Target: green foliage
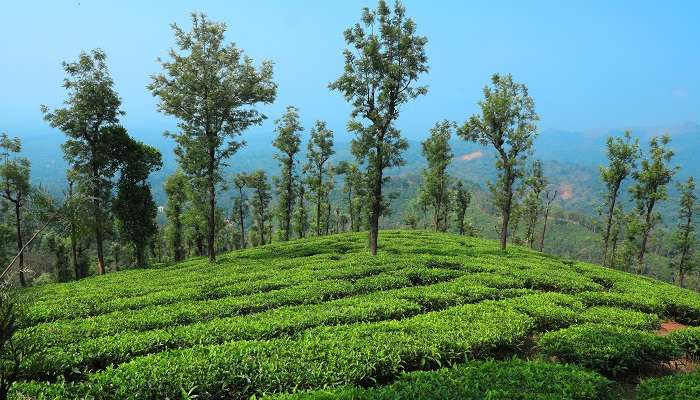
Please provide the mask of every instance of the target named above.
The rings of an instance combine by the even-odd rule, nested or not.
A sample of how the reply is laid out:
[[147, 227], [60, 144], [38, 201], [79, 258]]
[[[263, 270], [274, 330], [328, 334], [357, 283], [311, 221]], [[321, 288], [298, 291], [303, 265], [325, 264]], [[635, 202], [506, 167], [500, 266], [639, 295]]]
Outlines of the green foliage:
[[79, 188], [92, 202], [92, 228], [95, 240], [98, 262], [98, 273], [105, 274], [105, 266], [103, 246], [104, 233], [110, 228], [107, 224], [108, 205], [112, 187], [112, 179], [120, 164], [119, 142], [124, 130], [117, 125], [124, 112], [120, 110], [121, 100], [113, 87], [114, 83], [109, 73], [106, 62], [106, 54], [97, 48], [90, 53], [81, 53], [77, 61], [63, 64], [66, 75], [63, 85], [68, 90], [68, 98], [64, 101], [65, 107], [50, 111], [47, 106], [42, 106], [45, 120], [66, 134], [67, 140], [63, 145], [64, 157], [69, 163]]
[[668, 199], [667, 188], [677, 169], [668, 166], [674, 154], [668, 147], [671, 136], [665, 135], [660, 138], [656, 137], [652, 138], [649, 144], [649, 156], [641, 161], [639, 170], [635, 171], [633, 175], [635, 182], [630, 191], [635, 201], [637, 214], [641, 225], [638, 250], [636, 261], [636, 272], [641, 273], [644, 268], [644, 259], [648, 238], [651, 231], [661, 219], [660, 215], [655, 209], [656, 203]]
[[304, 167], [305, 172], [307, 173], [309, 186], [313, 194], [313, 200], [315, 204], [315, 226], [316, 236], [320, 236], [322, 232], [322, 220], [330, 206], [329, 196], [333, 183], [329, 176], [331, 169], [328, 164], [328, 161], [335, 152], [333, 148], [334, 142], [333, 135], [333, 131], [329, 129], [324, 121], [316, 121], [316, 122], [310, 133], [310, 138], [307, 147], [307, 162]]
[[618, 138], [608, 137], [606, 144], [607, 148], [607, 156], [609, 163], [608, 167], [600, 166], [600, 175], [607, 191], [605, 194], [602, 206], [605, 210], [605, 229], [603, 237], [603, 266], [608, 265], [608, 248], [611, 238], [617, 238], [617, 234], [611, 236], [613, 228], [615, 222], [619, 223], [615, 218], [615, 214], [616, 206], [622, 182], [634, 171], [639, 154], [639, 140], [635, 139], [633, 142], [630, 131], [626, 131], [623, 138]]
[[700, 327], [689, 327], [671, 332], [668, 336], [669, 339], [678, 345], [678, 347], [684, 351], [688, 357], [695, 359], [700, 359]]
[[540, 160], [535, 160], [532, 165], [532, 169], [524, 182], [527, 190], [527, 194], [523, 203], [525, 218], [527, 223], [526, 227], [525, 242], [532, 248], [534, 248], [535, 238], [535, 232], [539, 216], [542, 211], [543, 206], [541, 196], [548, 184], [547, 178], [544, 175], [542, 163]]
[[614, 325], [622, 326], [642, 330], [650, 330], [657, 329], [661, 322], [658, 316], [637, 311], [611, 307], [600, 306], [598, 307], [593, 307], [584, 311], [580, 316], [580, 321], [590, 323]]
[[251, 210], [253, 217], [253, 225], [251, 228], [252, 241], [254, 245], [263, 245], [271, 241], [271, 232], [272, 228], [270, 218], [271, 220], [270, 204], [272, 198], [270, 192], [270, 185], [265, 171], [259, 170], [247, 176], [246, 181], [247, 186], [253, 190], [252, 198], [250, 202]]
[[613, 377], [619, 376], [674, 359], [680, 355], [679, 349], [672, 341], [654, 334], [621, 326], [593, 324], [574, 325], [562, 330], [547, 333], [541, 337], [538, 343], [543, 355], [565, 362], [575, 363]]
[[166, 226], [166, 235], [168, 238], [168, 243], [170, 252], [174, 261], [181, 261], [185, 258], [183, 218], [187, 201], [188, 183], [185, 175], [181, 171], [177, 171], [165, 180], [164, 185], [164, 190], [167, 196], [167, 202], [165, 208], [165, 212], [169, 222]]
[[693, 269], [696, 265], [695, 253], [697, 242], [694, 217], [697, 210], [697, 196], [695, 192], [696, 186], [693, 178], [689, 177], [686, 183], [682, 183], [677, 186], [680, 193], [680, 207], [678, 228], [673, 237], [672, 258], [673, 265], [678, 272], [678, 282], [680, 287], [684, 286], [685, 277], [687, 273]]
[[273, 69], [271, 61], [263, 61], [259, 68], [254, 67], [252, 60], [232, 43], [224, 44], [225, 24], [210, 21], [204, 14], [192, 14], [192, 29], [188, 33], [173, 23], [177, 48], [170, 51], [170, 61], [160, 61], [164, 73], [152, 75], [152, 81], [148, 87], [159, 100], [158, 110], [178, 118], [178, 132], [169, 134], [176, 142], [175, 154], [184, 173], [204, 189], [207, 201], [207, 251], [210, 261], [215, 261], [216, 207], [216, 187], [221, 181], [221, 167], [245, 142], [234, 140], [250, 126], [259, 125], [267, 117], [254, 107], [258, 104], [269, 104], [275, 100], [277, 85], [272, 81]]
[[436, 124], [431, 130], [431, 136], [422, 143], [422, 152], [427, 162], [427, 166], [423, 173], [423, 183], [419, 193], [420, 203], [433, 209], [433, 226], [436, 231], [446, 232], [448, 228], [448, 218], [451, 210], [450, 179], [447, 170], [453, 158], [453, 154], [449, 143], [451, 136], [452, 123], [445, 120]]
[[665, 377], [646, 379], [641, 382], [638, 388], [636, 399], [639, 400], [692, 400], [700, 398], [700, 372], [685, 374], [678, 374]]
[[280, 224], [279, 234], [283, 240], [289, 240], [292, 232], [292, 221], [297, 181], [298, 178], [295, 171], [296, 161], [294, 157], [299, 152], [301, 140], [299, 132], [304, 131], [299, 121], [298, 109], [292, 106], [288, 106], [284, 116], [275, 122], [276, 126], [277, 137], [273, 140], [273, 145], [281, 152], [274, 157], [279, 160], [281, 167], [280, 177], [277, 182], [277, 186], [278, 200], [277, 205], [278, 209], [277, 213]]
[[342, 75], [335, 81], [329, 84], [329, 88], [342, 93], [346, 101], [352, 105], [351, 119], [348, 123], [348, 130], [355, 135], [352, 144], [352, 152], [360, 165], [366, 161], [367, 168], [366, 172], [369, 200], [369, 247], [373, 256], [377, 253], [379, 221], [381, 215], [386, 212], [382, 188], [388, 178], [384, 176], [384, 169], [404, 164], [402, 153], [409, 146], [394, 124], [399, 115], [401, 107], [409, 101], [427, 93], [427, 86], [416, 86], [416, 82], [428, 69], [425, 47], [428, 38], [417, 35], [414, 21], [407, 17], [405, 8], [398, 0], [391, 9], [384, 0], [380, 0], [376, 9], [363, 8], [361, 22], [345, 30], [344, 34], [347, 47], [344, 51], [345, 67]]
[[587, 399], [607, 386], [604, 379], [571, 366], [540, 361], [476, 362], [480, 359], [521, 354], [534, 341], [558, 361], [575, 362], [615, 377], [679, 355], [682, 341], [628, 328], [652, 329], [661, 317], [699, 325], [700, 297], [696, 293], [615, 270], [563, 260], [513, 245], [506, 255], [492, 242], [464, 236], [420, 231], [383, 231], [382, 251], [376, 256], [367, 255], [365, 233], [351, 233], [283, 242], [222, 254], [214, 266], [199, 257], [169, 266], [126, 271], [76, 282], [30, 287], [21, 294], [32, 301], [18, 318], [15, 338], [40, 350], [21, 360], [18, 382], [13, 388], [15, 398], [122, 398], [136, 396], [147, 398], [179, 398], [183, 393], [200, 398], [246, 398], [302, 391], [311, 396], [395, 394], [407, 397], [406, 393], [430, 395], [435, 390], [453, 390], [441, 377], [452, 369], [429, 372], [440, 384], [421, 384], [403, 373], [418, 370], [432, 371], [451, 366], [465, 372], [444, 376], [459, 383], [453, 389], [478, 398], [485, 392], [508, 399], [520, 384], [532, 385], [532, 398], [569, 398], [574, 388]]
[[531, 150], [536, 133], [536, 123], [539, 118], [534, 109], [534, 100], [530, 97], [526, 85], [514, 82], [511, 75], [494, 74], [491, 78], [491, 85], [483, 88], [484, 100], [479, 102], [480, 114], [472, 115], [457, 132], [465, 140], [476, 142], [484, 146], [493, 146], [498, 155], [496, 165], [499, 171], [498, 181], [490, 185], [496, 207], [501, 211], [501, 221], [500, 234], [502, 251], [506, 249], [507, 237], [509, 233], [509, 221], [513, 207], [514, 183], [524, 176], [524, 163]]

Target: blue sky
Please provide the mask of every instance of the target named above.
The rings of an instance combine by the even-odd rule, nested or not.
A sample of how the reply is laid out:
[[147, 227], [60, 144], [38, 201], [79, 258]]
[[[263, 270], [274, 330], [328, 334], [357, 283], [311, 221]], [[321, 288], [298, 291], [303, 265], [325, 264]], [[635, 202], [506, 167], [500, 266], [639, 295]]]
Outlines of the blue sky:
[[[483, 86], [493, 72], [509, 72], [529, 87], [541, 117], [540, 128], [580, 131], [629, 127], [670, 126], [700, 120], [700, 2], [692, 1], [473, 1], [405, 1], [408, 13], [416, 22], [420, 33], [428, 37], [429, 73], [423, 80], [431, 92], [405, 108], [398, 124], [408, 138], [422, 138], [436, 121], [445, 118], [461, 121], [474, 112]], [[274, 121], [290, 103], [299, 107], [304, 125], [309, 127], [315, 119], [325, 119], [338, 132], [343, 132], [349, 109], [339, 94], [328, 90], [326, 85], [342, 72], [343, 30], [358, 20], [362, 6], [375, 6], [372, 1], [112, 1], [78, 0], [68, 1], [2, 0], [0, 7], [0, 130], [22, 137], [53, 134], [41, 118], [38, 105], [59, 106], [63, 98], [61, 61], [75, 59], [80, 51], [100, 47], [108, 54], [110, 68], [127, 114], [122, 123], [135, 135], [150, 143], [160, 140], [163, 129], [173, 129], [173, 121], [157, 113], [154, 100], [146, 88], [151, 74], [160, 70], [155, 58], [165, 55], [174, 42], [169, 23], [189, 27], [189, 12], [202, 10], [212, 19], [228, 23], [227, 37], [256, 60], [269, 59], [275, 62], [275, 76], [280, 88], [276, 104], [264, 108], [270, 119], [263, 127], [253, 129], [246, 136], [268, 137]]]

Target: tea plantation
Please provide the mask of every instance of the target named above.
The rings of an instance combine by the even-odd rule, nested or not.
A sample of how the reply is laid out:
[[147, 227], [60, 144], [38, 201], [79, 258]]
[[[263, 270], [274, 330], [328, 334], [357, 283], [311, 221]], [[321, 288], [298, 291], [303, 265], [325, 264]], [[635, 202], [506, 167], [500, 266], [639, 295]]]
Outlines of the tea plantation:
[[663, 319], [690, 326], [700, 326], [700, 295], [665, 283], [589, 264], [567, 261], [519, 247], [511, 247], [506, 255], [498, 250], [496, 242], [453, 235], [413, 231], [381, 231], [379, 256], [371, 257], [366, 250], [366, 233], [346, 234], [276, 244], [222, 255], [216, 265], [199, 258], [166, 267], [118, 272], [73, 283], [38, 286], [22, 293], [28, 304], [16, 337], [38, 350], [22, 361], [23, 380], [12, 387], [11, 398], [181, 399], [243, 399], [267, 397], [278, 399], [436, 399], [598, 399], [634, 396], [638, 399], [700, 399], [700, 373], [672, 366], [700, 355], [700, 328], [685, 328], [664, 337], [655, 333]]

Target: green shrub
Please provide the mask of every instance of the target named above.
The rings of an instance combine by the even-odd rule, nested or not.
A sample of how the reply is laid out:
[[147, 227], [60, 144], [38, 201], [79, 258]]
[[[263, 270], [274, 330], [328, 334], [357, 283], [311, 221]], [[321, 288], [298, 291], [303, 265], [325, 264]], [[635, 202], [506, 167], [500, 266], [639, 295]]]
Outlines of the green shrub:
[[660, 337], [652, 333], [637, 330], [624, 327], [592, 324], [583, 324], [544, 334], [539, 340], [539, 347], [543, 355], [565, 362], [575, 363], [613, 377], [622, 375], [674, 359], [680, 355], [680, 351], [676, 345], [665, 337]]
[[632, 310], [625, 310], [614, 307], [599, 306], [588, 309], [581, 314], [580, 319], [583, 322], [623, 326], [641, 330], [650, 330], [657, 329], [660, 325], [660, 319], [655, 315]]
[[639, 385], [636, 400], [696, 400], [700, 398], [700, 371], [688, 374], [680, 373], [665, 377], [648, 379], [642, 381]]
[[573, 296], [560, 293], [553, 293], [540, 293], [522, 296], [509, 301], [508, 303], [518, 310], [524, 312], [534, 318], [536, 322], [537, 331], [546, 331], [565, 327], [577, 322], [578, 315], [583, 311], [583, 306], [581, 302]]
[[696, 359], [700, 359], [700, 327], [689, 327], [671, 332], [668, 336], [670, 340], [677, 344], [679, 348], [685, 352], [688, 357]]
[[[361, 385], [394, 379], [400, 372], [418, 369], [430, 369], [478, 357], [486, 357], [501, 349], [517, 347], [524, 341], [533, 324], [529, 318], [494, 302], [485, 302], [422, 315], [404, 320], [313, 329], [297, 339], [278, 339], [267, 341], [236, 341], [221, 345], [196, 347], [146, 356], [104, 371], [89, 375], [84, 384], [67, 387], [65, 397], [94, 396], [101, 398], [178, 398], [182, 389], [191, 390], [201, 399], [218, 398], [247, 398], [264, 393], [284, 392], [292, 388], [304, 389], [348, 385]], [[40, 384], [22, 390], [22, 395], [32, 396], [45, 390]], [[47, 390], [58, 390], [51, 385], [45, 385]]]
[[597, 399], [603, 398], [611, 382], [599, 375], [570, 365], [563, 365], [537, 361], [510, 360], [512, 361], [476, 361], [432, 372], [416, 372], [402, 375], [398, 381], [388, 386], [368, 389], [352, 388], [344, 388], [333, 390], [321, 390], [276, 396], [275, 400], [293, 400], [350, 399], [366, 400], [413, 399], [517, 400], [552, 399], [568, 399], [572, 400]]

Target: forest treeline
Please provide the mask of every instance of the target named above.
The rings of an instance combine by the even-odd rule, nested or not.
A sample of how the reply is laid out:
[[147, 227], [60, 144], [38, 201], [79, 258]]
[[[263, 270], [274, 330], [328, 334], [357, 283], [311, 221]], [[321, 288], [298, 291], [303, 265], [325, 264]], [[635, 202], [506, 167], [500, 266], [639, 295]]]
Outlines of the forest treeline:
[[[159, 112], [177, 119], [177, 130], [164, 133], [174, 141], [178, 170], [163, 183], [167, 201], [163, 208], [165, 223], [158, 223], [158, 208], [153, 198], [148, 176], [162, 167], [161, 151], [134, 139], [120, 123], [126, 116], [108, 69], [107, 55], [99, 49], [81, 53], [76, 60], [63, 63], [65, 100], [59, 107], [40, 106], [47, 124], [66, 135], [62, 153], [70, 166], [63, 198], [52, 197], [42, 187], [30, 184], [30, 162], [22, 152], [20, 139], [4, 133], [0, 138], [0, 234], [3, 277], [16, 276], [21, 285], [49, 280], [66, 281], [121, 268], [179, 261], [192, 256], [206, 256], [212, 264], [222, 252], [270, 243], [347, 231], [368, 231], [368, 250], [375, 255], [381, 246], [381, 221], [392, 209], [393, 193], [387, 193], [388, 169], [405, 164], [403, 154], [409, 145], [396, 125], [404, 105], [429, 92], [419, 81], [429, 70], [425, 36], [421, 36], [402, 4], [380, 1], [375, 9], [364, 9], [358, 23], [345, 30], [344, 68], [327, 89], [342, 96], [352, 107], [346, 128], [352, 136], [352, 161], [333, 162], [335, 134], [322, 119], [303, 127], [299, 109], [290, 104], [274, 121], [274, 146], [280, 173], [271, 177], [263, 169], [227, 176], [224, 172], [234, 154], [245, 151], [244, 132], [268, 119], [259, 106], [275, 102], [277, 90], [272, 61], [254, 62], [244, 51], [225, 39], [226, 25], [194, 13], [189, 31], [173, 24], [175, 46], [166, 53], [147, 88], [157, 100]], [[417, 228], [426, 217], [432, 230], [470, 235], [480, 234], [466, 215], [474, 197], [467, 184], [450, 176], [448, 169], [454, 157], [450, 144], [453, 137], [492, 148], [499, 177], [488, 185], [490, 205], [500, 220], [494, 228], [504, 252], [511, 242], [543, 251], [552, 209], [560, 195], [545, 175], [542, 162], [532, 156], [539, 118], [527, 87], [508, 74], [495, 73], [486, 84], [475, 114], [458, 121], [437, 121], [420, 149], [427, 162], [417, 196], [403, 216], [406, 227]], [[665, 252], [680, 286], [698, 262], [695, 223], [697, 196], [693, 177], [682, 183], [673, 181], [678, 168], [674, 165], [669, 136], [653, 137], [645, 147], [630, 133], [607, 141], [608, 164], [599, 169], [605, 192], [600, 196], [601, 258], [605, 266], [646, 274], [650, 239], [660, 228], [659, 204], [668, 200], [668, 188], [675, 184], [681, 194], [676, 228]], [[225, 186], [235, 193], [231, 209], [225, 210], [218, 205]], [[39, 275], [32, 265], [51, 264], [47, 274]]]

